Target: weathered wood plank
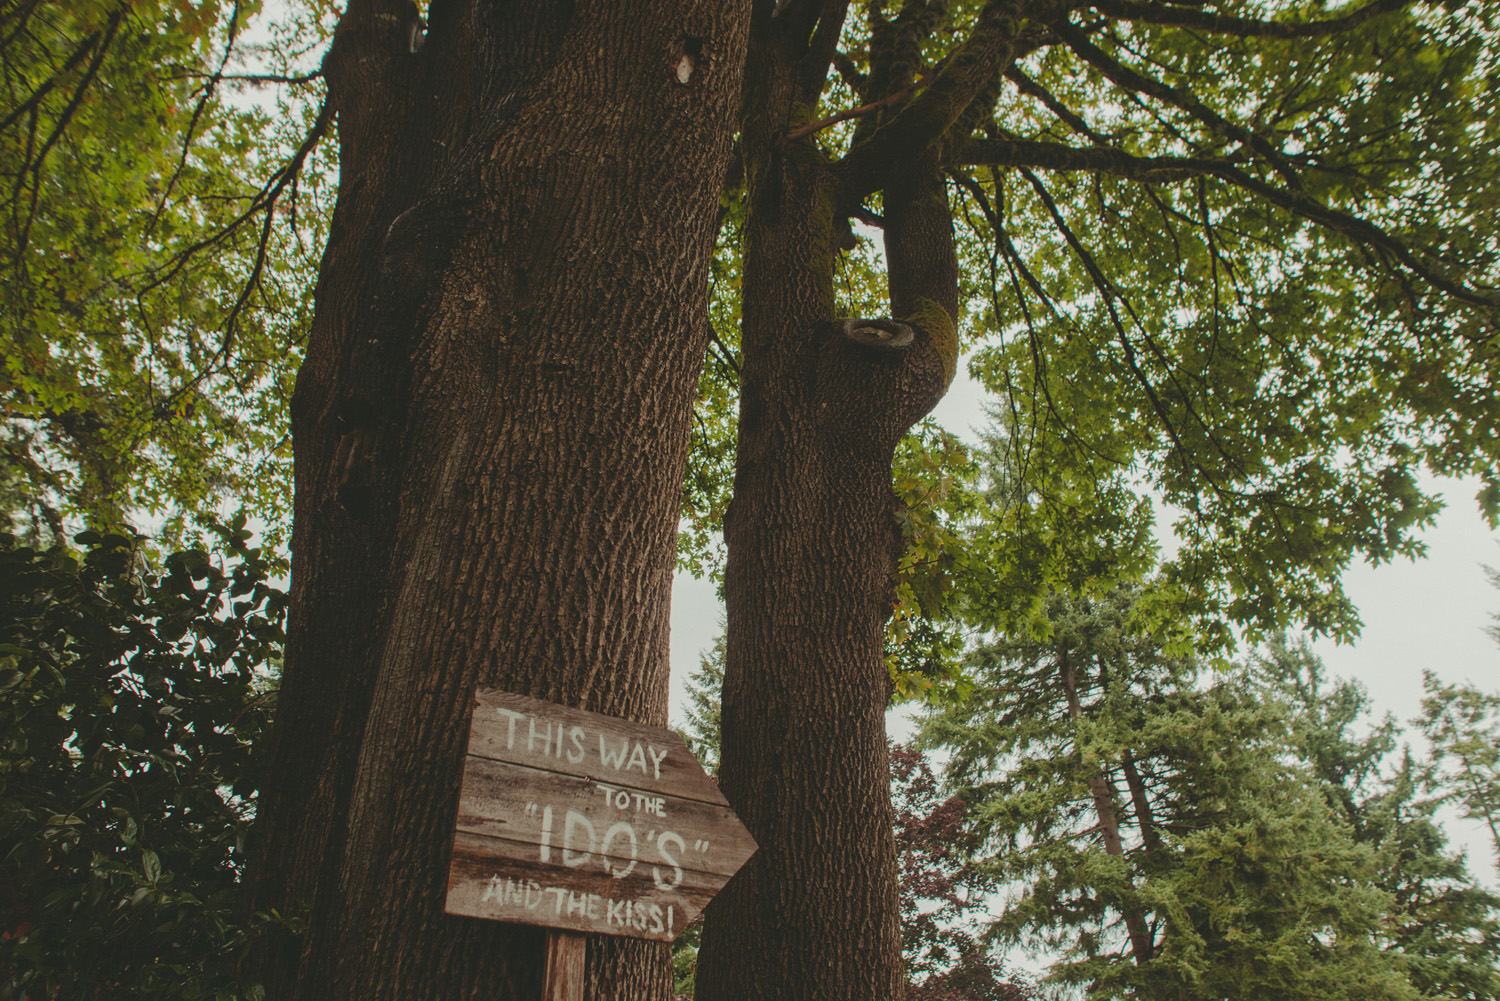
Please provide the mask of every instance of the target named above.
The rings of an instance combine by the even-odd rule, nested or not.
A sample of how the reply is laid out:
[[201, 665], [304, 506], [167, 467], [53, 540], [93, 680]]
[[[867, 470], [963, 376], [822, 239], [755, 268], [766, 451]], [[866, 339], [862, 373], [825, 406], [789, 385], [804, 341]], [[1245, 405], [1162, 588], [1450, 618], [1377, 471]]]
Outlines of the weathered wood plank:
[[732, 836], [740, 827], [728, 807], [524, 766], [472, 757], [466, 761], [456, 828], [534, 846], [542, 860], [560, 860], [565, 866], [600, 865], [617, 871], [633, 862], [670, 867], [682, 864], [701, 871], [733, 874], [754, 851], [753, 842]]
[[638, 868], [618, 880], [598, 871], [581, 873], [504, 854], [513, 847], [497, 839], [461, 832], [455, 835], [445, 909], [448, 913], [579, 931], [671, 941], [723, 886], [728, 876], [684, 870], [681, 882], [665, 890], [657, 885], [651, 873]]
[[445, 909], [450, 913], [568, 930], [672, 941], [756, 850], [756, 845], [680, 738], [670, 731], [483, 688], [477, 692], [455, 826]]
[[582, 1001], [585, 975], [586, 938], [583, 934], [561, 930], [553, 930], [548, 932], [543, 994], [543, 1001]]
[[669, 730], [578, 710], [491, 689], [478, 689], [467, 751], [470, 755], [528, 765], [532, 767], [629, 785], [638, 790], [665, 793], [728, 807], [727, 801], [678, 737]]

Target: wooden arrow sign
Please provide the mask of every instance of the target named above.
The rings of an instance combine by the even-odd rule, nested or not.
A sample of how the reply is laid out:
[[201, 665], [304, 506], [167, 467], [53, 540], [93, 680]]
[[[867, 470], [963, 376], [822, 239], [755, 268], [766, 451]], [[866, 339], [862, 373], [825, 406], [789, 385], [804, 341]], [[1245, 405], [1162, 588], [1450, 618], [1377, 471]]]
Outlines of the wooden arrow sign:
[[494, 690], [480, 689], [476, 694], [450, 866], [446, 907], [448, 913], [586, 932], [672, 941], [756, 850], [755, 843], [681, 739], [670, 731]]

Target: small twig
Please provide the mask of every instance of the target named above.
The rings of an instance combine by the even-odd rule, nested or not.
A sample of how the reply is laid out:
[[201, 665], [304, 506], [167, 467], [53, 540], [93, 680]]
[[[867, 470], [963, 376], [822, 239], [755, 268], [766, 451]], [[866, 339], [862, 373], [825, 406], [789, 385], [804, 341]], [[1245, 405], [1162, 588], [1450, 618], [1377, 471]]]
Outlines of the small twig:
[[732, 353], [718, 336], [711, 323], [708, 324], [708, 332], [711, 343], [717, 347], [720, 360], [734, 372], [736, 377], [741, 377], [741, 370]]
[[780, 137], [774, 144], [779, 147], [820, 131], [837, 123], [866, 115], [889, 106], [907, 97], [919, 87], [932, 79], [932, 73], [922, 77], [900, 90], [877, 101], [871, 102], [853, 109], [849, 109], [810, 123]]
[[225, 68], [232, 57], [238, 33], [241, 8], [237, 0], [233, 6], [228, 26], [224, 54], [217, 70], [209, 76], [208, 81], [201, 89], [201, 95], [196, 104], [183, 135], [179, 160], [163, 191], [146, 229], [147, 236], [154, 232], [165, 211], [171, 196], [186, 167], [195, 133], [203, 115], [211, 103]]
[[333, 115], [331, 106], [325, 102], [316, 121], [297, 150], [286, 164], [272, 175], [251, 198], [249, 206], [211, 235], [174, 254], [163, 266], [148, 269], [141, 273], [151, 279], [139, 290], [143, 293], [151, 291], [176, 277], [195, 254], [220, 244], [261, 211], [270, 211], [302, 167], [305, 161], [331, 124]]
[[267, 258], [275, 212], [280, 198], [296, 180], [307, 158], [321, 139], [332, 121], [332, 107], [325, 102], [316, 121], [291, 159], [271, 177], [254, 197], [249, 207], [217, 232], [175, 255], [164, 273], [157, 271], [156, 276], [137, 292], [139, 297], [169, 281], [185, 268], [194, 255], [221, 243], [237, 232], [242, 225], [262, 211], [265, 215], [257, 238], [256, 255], [250, 273], [225, 319], [221, 343], [211, 359], [190, 379], [167, 396], [162, 402], [169, 405], [195, 389], [222, 363], [227, 363], [233, 344], [237, 321], [259, 287]]
[[[86, 93], [95, 80], [125, 15], [123, 6], [112, 13], [107, 27], [77, 88], [64, 108], [51, 133], [42, 145], [16, 175], [16, 182], [11, 195], [12, 203], [21, 194], [27, 173], [32, 174], [34, 181], [27, 217], [16, 244], [15, 260], [24, 260], [29, 244], [30, 231], [35, 220], [38, 201], [42, 187], [41, 170], [50, 152], [66, 130], [82, 103]], [[37, 109], [34, 105], [30, 113], [34, 116]], [[28, 140], [28, 155], [32, 148]]]
[[[59, 70], [37, 88], [30, 97], [15, 108], [0, 123], [0, 131], [7, 129], [29, 111], [38, 107], [46, 96], [57, 84], [60, 79], [77, 67], [99, 41], [102, 31], [95, 31], [81, 40]], [[122, 11], [116, 11], [112, 16], [109, 32], [112, 35]]]
[[321, 69], [300, 75], [264, 74], [222, 74], [190, 73], [164, 78], [175, 80], [212, 78], [218, 81], [240, 83], [302, 85], [322, 78], [325, 73]]

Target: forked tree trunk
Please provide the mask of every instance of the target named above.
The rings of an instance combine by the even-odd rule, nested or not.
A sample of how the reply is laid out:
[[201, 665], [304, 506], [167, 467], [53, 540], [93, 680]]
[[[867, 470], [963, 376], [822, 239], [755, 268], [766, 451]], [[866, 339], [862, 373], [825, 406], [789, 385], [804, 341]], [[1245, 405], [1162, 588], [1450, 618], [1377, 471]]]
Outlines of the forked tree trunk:
[[[341, 189], [319, 287], [317, 315], [292, 410], [298, 482], [288, 652], [255, 856], [256, 907], [290, 914], [309, 905], [307, 934], [264, 960], [268, 995], [275, 1000], [533, 998], [540, 995], [542, 932], [442, 914], [446, 871], [471, 694], [478, 683], [660, 725], [666, 721], [668, 607], [678, 504], [695, 384], [706, 341], [706, 284], [713, 226], [739, 92], [748, 4], [670, 0], [630, 3], [434, 2], [425, 44], [413, 53], [414, 7], [394, 0], [351, 0], [325, 65], [341, 144]], [[598, 936], [589, 941], [589, 996], [614, 1001], [663, 996], [669, 982], [666, 947]]]
[[[744, 266], [743, 373], [734, 499], [726, 519], [728, 633], [722, 723], [721, 787], [761, 846], [759, 852], [708, 908], [697, 976], [699, 1001], [822, 999], [892, 1001], [904, 985], [884, 715], [891, 689], [884, 658], [883, 627], [893, 607], [896, 567], [903, 546], [890, 483], [892, 454], [900, 438], [940, 397], [951, 371], [951, 325], [957, 286], [951, 231], [940, 179], [926, 173], [889, 198], [887, 237], [894, 315], [925, 314], [930, 331], [835, 322], [833, 277], [838, 177], [813, 137], [783, 141], [805, 119], [822, 85], [828, 54], [809, 50], [800, 26], [762, 22], [753, 35], [742, 142], [747, 162], [748, 192]], [[913, 193], [934, 194], [939, 204], [926, 213]], [[938, 287], [941, 307], [920, 304]], [[837, 38], [837, 24], [818, 28], [821, 35]], [[904, 251], [921, 246], [920, 266]]]

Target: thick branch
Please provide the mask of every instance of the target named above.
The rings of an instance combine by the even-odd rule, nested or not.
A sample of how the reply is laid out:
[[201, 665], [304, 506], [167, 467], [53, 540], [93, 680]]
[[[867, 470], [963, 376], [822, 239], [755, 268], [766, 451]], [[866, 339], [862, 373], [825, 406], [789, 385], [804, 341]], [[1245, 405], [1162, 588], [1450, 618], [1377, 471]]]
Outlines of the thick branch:
[[986, 139], [970, 141], [955, 158], [955, 166], [1031, 167], [1057, 171], [1089, 171], [1105, 173], [1134, 180], [1168, 182], [1217, 172], [1217, 168], [1228, 167], [1224, 162], [1210, 159], [1168, 156], [1160, 157], [1138, 157], [1109, 146], [1075, 147], [1062, 144], [1031, 141]]
[[1323, 37], [1353, 29], [1382, 14], [1397, 10], [1410, 4], [1411, 0], [1376, 0], [1341, 17], [1300, 23], [1258, 20], [1213, 13], [1172, 5], [1162, 5], [1131, 0], [1093, 0], [1091, 6], [1104, 15], [1125, 20], [1172, 26], [1188, 27], [1218, 34], [1229, 34], [1241, 37], [1262, 37], [1287, 39]]
[[1061, 18], [1052, 25], [1056, 33], [1078, 56], [1101, 72], [1105, 77], [1126, 90], [1148, 95], [1167, 105], [1182, 110], [1215, 131], [1220, 132], [1261, 155], [1295, 187], [1298, 181], [1296, 173], [1282, 152], [1265, 139], [1242, 126], [1227, 120], [1194, 97], [1160, 81], [1152, 79], [1116, 61], [1092, 43], [1078, 27]]
[[1020, 0], [988, 0], [970, 37], [964, 42], [930, 84], [864, 142], [854, 148], [836, 167], [841, 186], [840, 205], [856, 205], [891, 181], [897, 169], [911, 163], [941, 140], [1007, 59], [1020, 22]]
[[1136, 814], [1137, 824], [1141, 832], [1144, 845], [1148, 852], [1157, 851], [1161, 846], [1161, 841], [1145, 784], [1130, 754], [1125, 753], [1122, 760], [1122, 768]]
[[825, 86], [829, 69], [833, 62], [849, 5], [849, 0], [824, 0], [817, 24], [808, 46], [808, 51], [802, 60], [800, 89], [802, 101], [809, 104], [815, 103]]
[[958, 164], [1006, 167], [1033, 167], [1056, 171], [1095, 171], [1140, 181], [1169, 182], [1195, 176], [1213, 176], [1229, 182], [1281, 208], [1350, 239], [1387, 253], [1431, 286], [1470, 304], [1489, 306], [1500, 306], [1500, 296], [1491, 291], [1472, 289], [1441, 274], [1420, 259], [1402, 241], [1375, 224], [1323, 204], [1299, 192], [1282, 189], [1254, 177], [1235, 164], [1223, 160], [1185, 157], [1137, 157], [1110, 148], [1081, 148], [1049, 143], [995, 140], [972, 140], [957, 158]]
[[[868, 7], [869, 82], [864, 99], [866, 103], [887, 100], [894, 103], [906, 99], [912, 93], [920, 75], [924, 84], [931, 81], [953, 57], [957, 49], [950, 50], [929, 72], [919, 73], [924, 63], [923, 51], [942, 19], [946, 0], [904, 0], [894, 21], [885, 17], [878, 3]], [[851, 149], [865, 143], [884, 123], [882, 116], [863, 119], [852, 135]]]

